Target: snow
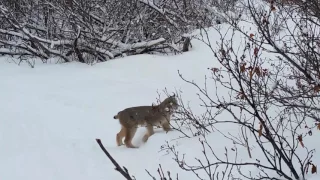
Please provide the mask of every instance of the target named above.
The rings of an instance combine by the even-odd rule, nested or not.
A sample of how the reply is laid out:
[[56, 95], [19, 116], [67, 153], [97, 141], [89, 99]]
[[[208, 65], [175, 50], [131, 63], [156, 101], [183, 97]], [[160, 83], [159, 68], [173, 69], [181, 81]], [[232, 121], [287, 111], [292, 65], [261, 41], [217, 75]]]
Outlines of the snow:
[[[146, 55], [128, 57], [91, 66], [78, 63], [58, 64], [37, 64], [34, 69], [29, 68], [25, 63], [20, 66], [7, 62], [6, 58], [1, 59], [0, 81], [1, 93], [0, 113], [2, 116], [0, 130], [1, 158], [0, 169], [1, 179], [31, 179], [61, 180], [74, 179], [121, 179], [120, 174], [113, 170], [113, 166], [106, 157], [96, 143], [95, 139], [100, 138], [105, 146], [121, 165], [126, 166], [137, 178], [146, 177], [144, 166], [152, 172], [156, 170], [158, 163], [166, 162], [169, 158], [163, 158], [158, 152], [161, 144], [178, 134], [177, 132], [172, 132], [170, 136], [162, 132], [156, 133], [147, 144], [142, 145], [139, 149], [134, 150], [116, 146], [115, 135], [120, 129], [119, 123], [112, 117], [119, 111], [128, 106], [143, 105], [151, 105], [152, 101], [156, 103], [157, 91], [161, 92], [164, 87], [172, 89], [184, 85], [177, 75], [177, 68], [186, 73], [203, 72], [210, 64], [211, 59], [188, 58], [191, 54], [195, 58], [196, 52], [188, 53], [169, 58]], [[145, 129], [139, 129], [133, 143], [139, 145]], [[143, 159], [155, 160], [143, 163]]]
[[[125, 166], [137, 180], [144, 180], [151, 179], [145, 169], [158, 178], [157, 169], [161, 163], [164, 171], [170, 170], [173, 177], [179, 172], [179, 179], [198, 179], [192, 172], [184, 172], [178, 166], [165, 151], [160, 151], [161, 146], [168, 141], [176, 146], [178, 150], [187, 155], [186, 161], [195, 162], [194, 157], [203, 159], [200, 144], [197, 138], [172, 140], [180, 136], [179, 132], [173, 131], [166, 133], [159, 129], [149, 139], [147, 143], [142, 143], [141, 139], [145, 132], [145, 128], [139, 128], [133, 142], [139, 149], [129, 149], [123, 146], [117, 148], [115, 137], [120, 129], [120, 123], [112, 117], [119, 111], [129, 106], [150, 105], [156, 102], [157, 92], [161, 93], [161, 99], [165, 98], [162, 89], [167, 88], [169, 92], [182, 89], [185, 102], [191, 100], [195, 112], [201, 112], [195, 89], [180, 79], [177, 72], [179, 70], [185, 78], [195, 81], [200, 84], [204, 82], [204, 75], [209, 74], [208, 68], [220, 67], [209, 48], [198, 40], [192, 40], [193, 47], [192, 51], [173, 56], [139, 55], [126, 57], [90, 66], [75, 62], [62, 64], [49, 63], [45, 64], [36, 64], [34, 69], [25, 64], [18, 66], [8, 57], [1, 57], [0, 62], [0, 115], [0, 141], [1, 147], [0, 160], [0, 175], [2, 180], [68, 180], [72, 179], [83, 180], [109, 180], [125, 179], [115, 170], [113, 165], [101, 150], [94, 139], [99, 138], [110, 153], [118, 162], [121, 166]], [[232, 142], [227, 141], [218, 133], [213, 133], [206, 138], [211, 143], [216, 154], [223, 155], [226, 146], [232, 147]], [[239, 129], [232, 126], [226, 126], [218, 130], [237, 133]], [[319, 154], [315, 153], [313, 163], [320, 164]], [[212, 30], [210, 35], [213, 45], [217, 37]], [[245, 153], [240, 155], [242, 159], [249, 160], [249, 156]], [[319, 179], [320, 175], [312, 175], [309, 180]], [[236, 41], [241, 42], [241, 36], [237, 36]], [[256, 152], [252, 157], [260, 157]], [[218, 95], [224, 96], [224, 92]], [[255, 173], [255, 169], [250, 169]]]

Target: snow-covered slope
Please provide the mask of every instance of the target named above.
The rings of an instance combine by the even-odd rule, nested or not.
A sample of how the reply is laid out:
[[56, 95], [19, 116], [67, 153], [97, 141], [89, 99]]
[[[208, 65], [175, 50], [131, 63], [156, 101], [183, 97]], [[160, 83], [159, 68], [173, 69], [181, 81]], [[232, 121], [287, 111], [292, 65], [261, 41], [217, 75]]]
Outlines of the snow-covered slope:
[[145, 130], [139, 129], [133, 143], [142, 147], [138, 149], [130, 149], [116, 146], [115, 135], [120, 129], [119, 121], [112, 119], [116, 113], [126, 107], [140, 105], [149, 105], [156, 100], [158, 91], [163, 95], [162, 90], [167, 87], [170, 92], [187, 85], [179, 77], [177, 71], [178, 69], [188, 77], [195, 79], [203, 78], [203, 74], [212, 64], [211, 52], [203, 50], [199, 42], [194, 42], [194, 51], [173, 57], [145, 55], [134, 56], [98, 64], [93, 66], [84, 65], [79, 63], [57, 64], [38, 64], [33, 70], [25, 64], [19, 66], [8, 62], [8, 57], [2, 57], [0, 61], [0, 112], [1, 116], [0, 123], [0, 142], [1, 146], [0, 161], [0, 178], [6, 180], [16, 180], [20, 179], [29, 180], [68, 180], [72, 179], [83, 180], [89, 180], [122, 179], [119, 173], [115, 171], [113, 166], [100, 149], [95, 139], [100, 138], [105, 146], [120, 164], [127, 167], [139, 180], [147, 176], [144, 167], [154, 173], [160, 162], [165, 167], [174, 166], [174, 162], [168, 157], [164, 157], [158, 152], [163, 143], [179, 133], [173, 132], [166, 134], [161, 131], [150, 138], [147, 144], [141, 144], [141, 138]]
[[[161, 145], [168, 141], [179, 136], [178, 132], [171, 132], [167, 134], [160, 130], [150, 138], [146, 145], [140, 141], [146, 129], [140, 128], [133, 141], [134, 145], [141, 146], [137, 149], [129, 149], [123, 146], [117, 148], [115, 137], [120, 128], [119, 121], [112, 119], [116, 113], [126, 107], [140, 105], [149, 105], [156, 100], [158, 90], [164, 99], [163, 89], [167, 88], [169, 92], [179, 89], [183, 89], [185, 100], [196, 100], [195, 89], [181, 80], [178, 75], [177, 69], [187, 78], [201, 83], [208, 72], [207, 68], [216, 67], [217, 63], [207, 46], [194, 39], [192, 51], [180, 55], [172, 56], [138, 55], [115, 60], [90, 66], [78, 63], [58, 64], [38, 64], [33, 70], [24, 64], [20, 66], [14, 64], [5, 57], [0, 59], [0, 151], [0, 180], [114, 180], [123, 179], [100, 149], [95, 139], [100, 138], [104, 145], [119, 163], [120, 165], [128, 168], [131, 174], [135, 176], [137, 180], [151, 179], [145, 171], [145, 168], [157, 177], [157, 168], [160, 163], [164, 170], [169, 170], [174, 174], [179, 173], [180, 179], [196, 179], [195, 174], [183, 172], [172, 159], [172, 157], [164, 152], [159, 152]], [[201, 154], [197, 138], [189, 140], [172, 141], [183, 152], [191, 156]], [[215, 151], [223, 153], [225, 141], [219, 134], [213, 133], [208, 140], [216, 144]], [[214, 41], [215, 36], [210, 34]]]

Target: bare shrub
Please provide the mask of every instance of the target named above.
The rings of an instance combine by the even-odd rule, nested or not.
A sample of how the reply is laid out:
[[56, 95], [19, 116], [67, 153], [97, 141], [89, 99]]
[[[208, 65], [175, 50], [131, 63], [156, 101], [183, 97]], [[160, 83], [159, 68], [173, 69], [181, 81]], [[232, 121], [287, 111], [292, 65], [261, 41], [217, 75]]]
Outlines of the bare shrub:
[[[206, 28], [202, 28], [200, 39], [210, 47], [219, 65], [209, 69], [211, 76], [207, 77], [204, 86], [200, 86], [196, 82], [187, 80], [179, 73], [182, 80], [197, 88], [205, 113], [197, 115], [188, 108], [182, 107], [177, 118], [181, 124], [187, 124], [189, 132], [184, 131], [185, 138], [199, 136], [203, 157], [195, 157], [198, 164], [191, 163], [185, 159], [187, 155], [183, 154], [173, 145], [168, 143], [162, 148], [172, 153], [178, 166], [188, 172], [192, 172], [200, 179], [289, 179], [306, 179], [306, 174], [318, 172], [316, 166], [312, 161], [314, 149], [307, 147], [312, 146], [312, 137], [314, 129], [319, 127], [319, 94], [320, 90], [319, 53], [319, 18], [315, 12], [318, 7], [317, 1], [309, 1], [305, 3], [285, 4], [274, 2], [263, 2], [259, 4], [255, 1], [250, 0], [242, 4], [244, 8], [243, 13], [248, 13], [249, 17], [237, 16], [229, 16], [225, 20], [230, 28], [224, 31], [217, 27], [214, 27], [216, 33], [220, 35], [220, 41], [213, 45], [210, 41], [208, 32]], [[233, 143], [225, 147], [224, 156], [214, 150], [218, 144], [207, 136], [208, 131], [216, 133]], [[230, 132], [223, 130], [225, 126], [239, 128], [238, 132]], [[238, 37], [243, 37], [242, 42], [236, 42]], [[245, 151], [249, 158], [243, 156]], [[208, 86], [213, 83], [213, 87]]]
[[[193, 174], [199, 179], [285, 179], [289, 180], [298, 179], [306, 180], [308, 174], [313, 174], [317, 172], [317, 165], [313, 163], [314, 149], [312, 141], [314, 131], [320, 129], [319, 104], [320, 81], [319, 52], [319, 31], [318, 0], [307, 1], [279, 2], [275, 1], [261, 2], [250, 0], [242, 2], [242, 11], [238, 14], [224, 14], [224, 27], [228, 24], [228, 28], [212, 27], [213, 31], [221, 37], [215, 45], [210, 40], [208, 28], [201, 27], [200, 39], [212, 50], [214, 59], [219, 63], [213, 67], [209, 68], [210, 76], [206, 77], [205, 85], [200, 85], [196, 82], [187, 80], [180, 72], [179, 74], [182, 79], [198, 90], [198, 96], [205, 113], [200, 114], [192, 110], [189, 105], [184, 103], [182, 95], [180, 97], [180, 108], [176, 116], [176, 128], [182, 133], [182, 137], [191, 138], [198, 137], [202, 149], [198, 156], [191, 155], [198, 163], [193, 163], [189, 161], [186, 154], [182, 154], [176, 146], [168, 143], [163, 146], [163, 150], [170, 152], [179, 167], [184, 170]], [[211, 133], [222, 138], [224, 142], [228, 142], [222, 154], [215, 150], [220, 145], [207, 134]], [[225, 129], [232, 129], [236, 131], [229, 131]]]
[[200, 26], [207, 27], [212, 25], [217, 11], [213, 11], [212, 2], [199, 0], [176, 0], [162, 1], [140, 0], [129, 1], [125, 0], [68, 0], [64, 1], [52, 0], [21, 0], [13, 1], [5, 0], [0, 3], [0, 53], [3, 54], [33, 57], [39, 57], [45, 62], [52, 57], [58, 57], [64, 62], [69, 62], [75, 60], [84, 63], [102, 62], [107, 60], [129, 55], [147, 53], [178, 53], [189, 50], [191, 36], [187, 34]]

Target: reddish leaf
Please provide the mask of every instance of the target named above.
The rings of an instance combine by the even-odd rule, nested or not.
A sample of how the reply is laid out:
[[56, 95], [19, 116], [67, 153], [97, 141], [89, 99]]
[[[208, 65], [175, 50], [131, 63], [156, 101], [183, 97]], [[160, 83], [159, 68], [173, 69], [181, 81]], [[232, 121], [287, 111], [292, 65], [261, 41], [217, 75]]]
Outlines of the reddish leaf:
[[256, 46], [254, 49], [254, 54], [257, 58], [259, 50]]
[[246, 67], [246, 63], [242, 63], [240, 66], [240, 72], [243, 72], [241, 73], [245, 72], [246, 68], [245, 65]]
[[239, 97], [237, 98], [244, 99], [245, 99], [245, 94], [242, 92], [240, 92], [237, 96]]
[[320, 92], [320, 85], [316, 85], [313, 89], [315, 90], [313, 91], [317, 93], [318, 92]]
[[312, 165], [311, 172], [312, 174], [317, 173], [317, 168], [313, 163]]
[[299, 135], [298, 138], [298, 140], [303, 148], [304, 148], [304, 144], [302, 139], [302, 135]]
[[250, 38], [253, 38], [254, 36], [255, 35], [251, 33], [250, 36]]
[[251, 82], [254, 72], [252, 69], [249, 71], [249, 77]]
[[245, 99], [245, 95], [243, 93], [240, 97], [241, 99]]
[[258, 75], [256, 76], [261, 76], [261, 72], [259, 67], [255, 67], [255, 68], [254, 72]]
[[222, 55], [222, 57], [224, 57], [225, 59], [226, 55], [226, 51], [223, 49], [220, 50], [220, 51]]
[[217, 68], [211, 68], [211, 70], [212, 70], [214, 74], [220, 70]]
[[267, 21], [264, 17], [262, 22], [264, 23], [268, 22]]

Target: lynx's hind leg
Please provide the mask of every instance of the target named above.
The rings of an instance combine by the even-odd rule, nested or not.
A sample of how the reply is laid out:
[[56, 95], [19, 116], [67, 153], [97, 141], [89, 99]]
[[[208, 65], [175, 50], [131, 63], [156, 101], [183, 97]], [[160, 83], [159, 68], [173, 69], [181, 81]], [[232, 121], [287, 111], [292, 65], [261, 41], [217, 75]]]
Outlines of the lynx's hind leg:
[[137, 130], [137, 127], [130, 127], [132, 128], [128, 128], [125, 134], [125, 140], [124, 140], [126, 147], [131, 148], [138, 148], [136, 147], [132, 144], [132, 140]]
[[152, 125], [147, 125], [146, 129], [147, 127], [147, 131], [145, 135], [144, 135], [142, 140], [144, 141], [142, 142], [146, 142], [150, 136], [152, 136], [154, 134], [154, 130]]
[[124, 145], [123, 141], [122, 141], [126, 134], [126, 130], [127, 131], [125, 127], [121, 126], [121, 130], [117, 133], [116, 137], [116, 141], [118, 146]]

